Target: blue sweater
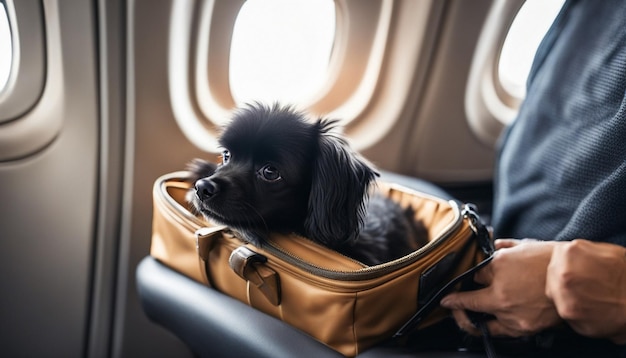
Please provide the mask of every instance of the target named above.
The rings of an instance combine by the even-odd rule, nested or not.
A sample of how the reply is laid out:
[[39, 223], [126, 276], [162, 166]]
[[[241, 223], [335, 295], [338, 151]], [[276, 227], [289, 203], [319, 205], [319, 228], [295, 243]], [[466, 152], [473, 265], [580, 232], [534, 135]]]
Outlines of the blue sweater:
[[569, 240], [577, 238], [617, 243], [626, 246], [626, 0], [582, 0], [568, 2], [541, 44], [532, 67], [528, 82], [527, 96], [513, 125], [507, 130], [503, 139], [497, 167], [493, 221], [495, 237], [536, 238], [547, 240]]

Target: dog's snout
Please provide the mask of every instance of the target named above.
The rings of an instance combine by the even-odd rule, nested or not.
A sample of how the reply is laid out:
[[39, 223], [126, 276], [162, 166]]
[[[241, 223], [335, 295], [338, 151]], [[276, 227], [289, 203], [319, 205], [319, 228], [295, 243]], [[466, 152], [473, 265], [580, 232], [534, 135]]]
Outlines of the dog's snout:
[[207, 199], [215, 195], [218, 191], [218, 185], [213, 181], [207, 178], [198, 180], [195, 184], [195, 189], [197, 197], [202, 200]]

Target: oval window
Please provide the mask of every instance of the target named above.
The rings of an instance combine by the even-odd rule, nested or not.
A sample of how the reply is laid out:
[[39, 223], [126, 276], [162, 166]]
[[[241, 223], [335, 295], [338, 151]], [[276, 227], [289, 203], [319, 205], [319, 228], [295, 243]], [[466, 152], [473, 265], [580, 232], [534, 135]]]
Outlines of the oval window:
[[0, 92], [4, 89], [8, 81], [12, 63], [13, 52], [12, 49], [12, 41], [7, 12], [4, 3], [0, 1]]
[[233, 98], [239, 104], [257, 101], [270, 104], [277, 101], [283, 104], [299, 104], [311, 99], [320, 90], [326, 79], [329, 61], [335, 35], [335, 5], [333, 0], [248, 0], [242, 7], [236, 20], [231, 46], [229, 78]]
[[511, 96], [522, 99], [525, 95], [527, 78], [538, 46], [562, 7], [564, 0], [527, 0], [520, 9], [513, 21], [503, 44], [498, 65], [498, 74], [501, 85]]

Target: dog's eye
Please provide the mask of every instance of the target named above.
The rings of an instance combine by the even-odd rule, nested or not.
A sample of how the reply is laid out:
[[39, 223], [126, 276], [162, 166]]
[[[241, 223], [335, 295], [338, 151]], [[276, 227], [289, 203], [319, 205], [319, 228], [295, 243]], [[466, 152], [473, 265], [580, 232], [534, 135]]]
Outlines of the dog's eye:
[[230, 152], [228, 150], [224, 150], [222, 153], [221, 157], [222, 159], [222, 163], [223, 165], [227, 164], [230, 160], [231, 156]]
[[268, 164], [261, 168], [258, 172], [262, 179], [263, 179], [269, 182], [274, 182], [279, 180], [282, 179], [282, 178], [277, 168], [274, 167]]

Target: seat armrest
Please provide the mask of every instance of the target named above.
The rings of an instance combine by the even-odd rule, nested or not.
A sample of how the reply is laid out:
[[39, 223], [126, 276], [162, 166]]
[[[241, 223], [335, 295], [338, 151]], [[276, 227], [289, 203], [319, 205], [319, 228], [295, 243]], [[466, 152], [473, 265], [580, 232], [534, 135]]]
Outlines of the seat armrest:
[[153, 322], [163, 326], [182, 340], [200, 357], [265, 357], [269, 358], [284, 357], [344, 357], [335, 351], [296, 329], [276, 319], [186, 277], [148, 256], [141, 261], [136, 272], [139, 295], [144, 311]]

